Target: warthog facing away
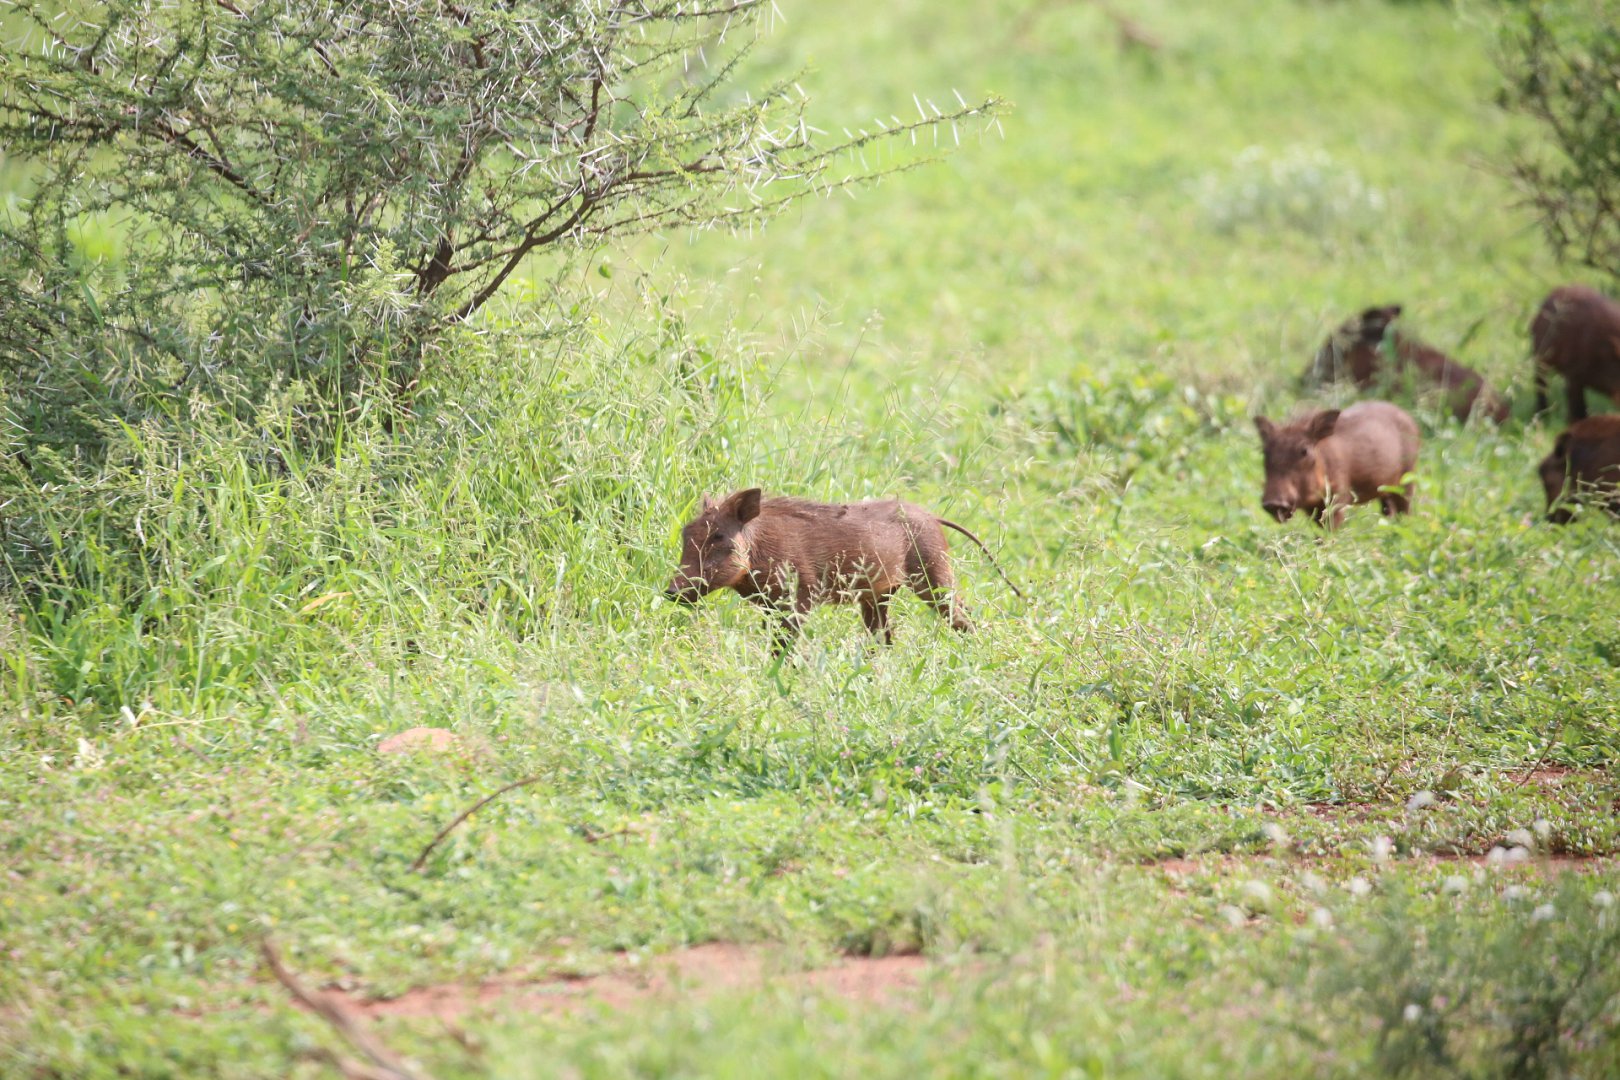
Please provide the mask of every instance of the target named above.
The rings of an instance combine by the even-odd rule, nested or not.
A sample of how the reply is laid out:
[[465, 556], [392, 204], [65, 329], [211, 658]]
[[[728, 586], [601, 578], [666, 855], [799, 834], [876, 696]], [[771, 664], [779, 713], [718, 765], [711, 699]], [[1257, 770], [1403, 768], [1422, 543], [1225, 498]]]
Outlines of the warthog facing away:
[[1620, 304], [1589, 287], [1571, 285], [1554, 288], [1541, 304], [1530, 327], [1536, 387], [1536, 412], [1546, 410], [1548, 372], [1558, 372], [1565, 380], [1569, 419], [1572, 423], [1587, 416], [1585, 391], [1589, 388], [1604, 392], [1620, 404]]
[[1387, 367], [1399, 374], [1413, 369], [1441, 389], [1456, 418], [1464, 421], [1475, 409], [1499, 424], [1507, 418], [1509, 410], [1478, 373], [1432, 347], [1393, 328], [1393, 321], [1403, 312], [1400, 304], [1369, 308], [1339, 326], [1317, 352], [1305, 374], [1305, 383], [1315, 385], [1348, 377], [1362, 390], [1372, 387]]
[[1563, 525], [1573, 517], [1572, 505], [1589, 502], [1620, 518], [1620, 415], [1604, 415], [1578, 420], [1558, 436], [1551, 453], [1539, 463], [1539, 472], [1546, 495], [1549, 520]]
[[888, 619], [888, 606], [897, 590], [909, 587], [959, 631], [971, 630], [971, 621], [953, 591], [955, 581], [943, 529], [957, 530], [981, 548], [1015, 593], [1021, 596], [982, 542], [966, 529], [919, 506], [895, 500], [826, 505], [793, 498], [763, 498], [760, 489], [750, 487], [718, 500], [705, 497], [700, 515], [684, 527], [681, 566], [666, 590], [668, 598], [689, 604], [716, 590], [729, 588], [766, 610], [775, 623], [776, 655], [789, 651], [810, 609], [821, 603], [858, 603], [866, 628], [886, 644], [892, 640]]
[[1287, 520], [1297, 510], [1307, 511], [1317, 523], [1333, 527], [1340, 525], [1347, 505], [1379, 500], [1386, 515], [1409, 511], [1413, 485], [1404, 479], [1415, 467], [1419, 446], [1418, 427], [1410, 415], [1389, 402], [1368, 401], [1340, 410], [1317, 411], [1280, 426], [1262, 416], [1254, 418], [1262, 443], [1265, 477], [1262, 506], [1279, 521]]

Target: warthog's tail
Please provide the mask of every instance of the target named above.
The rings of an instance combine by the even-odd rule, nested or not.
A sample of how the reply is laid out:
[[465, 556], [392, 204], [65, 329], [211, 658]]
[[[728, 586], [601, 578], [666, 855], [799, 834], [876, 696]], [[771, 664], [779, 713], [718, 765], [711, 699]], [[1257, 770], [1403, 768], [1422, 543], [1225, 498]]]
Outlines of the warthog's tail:
[[1004, 571], [989, 548], [975, 535], [970, 531], [962, 526], [941, 517], [940, 524], [956, 531], [971, 540], [985, 555], [993, 567], [1017, 597], [1021, 599], [1025, 598], [1023, 594]]

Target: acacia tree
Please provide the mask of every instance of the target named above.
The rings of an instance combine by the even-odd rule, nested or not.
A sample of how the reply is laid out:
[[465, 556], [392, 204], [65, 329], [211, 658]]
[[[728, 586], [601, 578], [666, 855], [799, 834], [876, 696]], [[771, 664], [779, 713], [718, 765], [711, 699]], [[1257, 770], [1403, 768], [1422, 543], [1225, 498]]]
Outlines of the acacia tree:
[[[867, 146], [985, 115], [995, 103], [924, 109], [837, 141], [818, 138], [791, 79], [743, 93], [734, 84], [765, 0], [112, 0], [69, 6], [25, 0], [11, 4], [10, 22], [32, 27], [25, 44], [0, 57], [0, 141], [29, 167], [30, 191], [15, 214], [0, 218], [0, 267], [11, 281], [11, 302], [0, 305], [0, 346], [10, 358], [10, 390], [43, 409], [38, 386], [58, 394], [71, 383], [93, 399], [121, 379], [159, 381], [179, 391], [231, 377], [248, 398], [271, 379], [312, 379], [345, 395], [382, 381], [407, 400], [422, 351], [442, 329], [476, 314], [534, 253], [672, 227], [706, 227], [766, 216], [797, 199], [871, 178]], [[87, 221], [118, 230], [126, 252], [116, 266], [86, 266], [74, 239]]]
[[1518, 151], [1510, 166], [1554, 249], [1562, 256], [1620, 281], [1620, 28], [1613, 0], [1528, 0], [1507, 13], [1498, 60], [1504, 76], [1502, 104], [1537, 121], [1548, 145]]

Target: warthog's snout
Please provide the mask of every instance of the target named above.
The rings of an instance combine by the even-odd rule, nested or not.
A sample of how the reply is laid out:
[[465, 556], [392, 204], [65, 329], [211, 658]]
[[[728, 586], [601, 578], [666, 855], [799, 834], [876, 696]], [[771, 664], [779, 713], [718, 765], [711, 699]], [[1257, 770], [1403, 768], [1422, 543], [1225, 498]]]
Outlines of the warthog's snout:
[[683, 578], [677, 578], [670, 583], [664, 592], [665, 598], [678, 603], [689, 605], [694, 604], [703, 596], [702, 583]]
[[1295, 511], [1293, 503], [1282, 501], [1263, 501], [1263, 509], [1279, 522], [1287, 521]]

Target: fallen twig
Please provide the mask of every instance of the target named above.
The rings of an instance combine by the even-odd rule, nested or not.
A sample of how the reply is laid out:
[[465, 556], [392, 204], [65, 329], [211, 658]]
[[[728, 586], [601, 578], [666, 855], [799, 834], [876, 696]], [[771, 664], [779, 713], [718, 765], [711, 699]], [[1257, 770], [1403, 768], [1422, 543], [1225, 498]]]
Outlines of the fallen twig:
[[1555, 736], [1547, 744], [1541, 754], [1525, 773], [1515, 786], [1522, 787], [1531, 780], [1547, 761], [1553, 750], [1560, 741], [1560, 736]]
[[464, 821], [496, 798], [513, 790], [537, 783], [545, 777], [537, 774], [511, 783], [482, 798], [452, 819], [424, 848], [410, 867], [410, 872], [419, 872], [434, 849], [446, 836]]
[[325, 1050], [317, 1055], [337, 1069], [348, 1080], [432, 1080], [425, 1075], [410, 1068], [379, 1041], [339, 998], [308, 989], [284, 966], [270, 939], [266, 937], [261, 943], [261, 953], [273, 976], [301, 1004], [327, 1022], [343, 1040], [368, 1060], [358, 1061]]

